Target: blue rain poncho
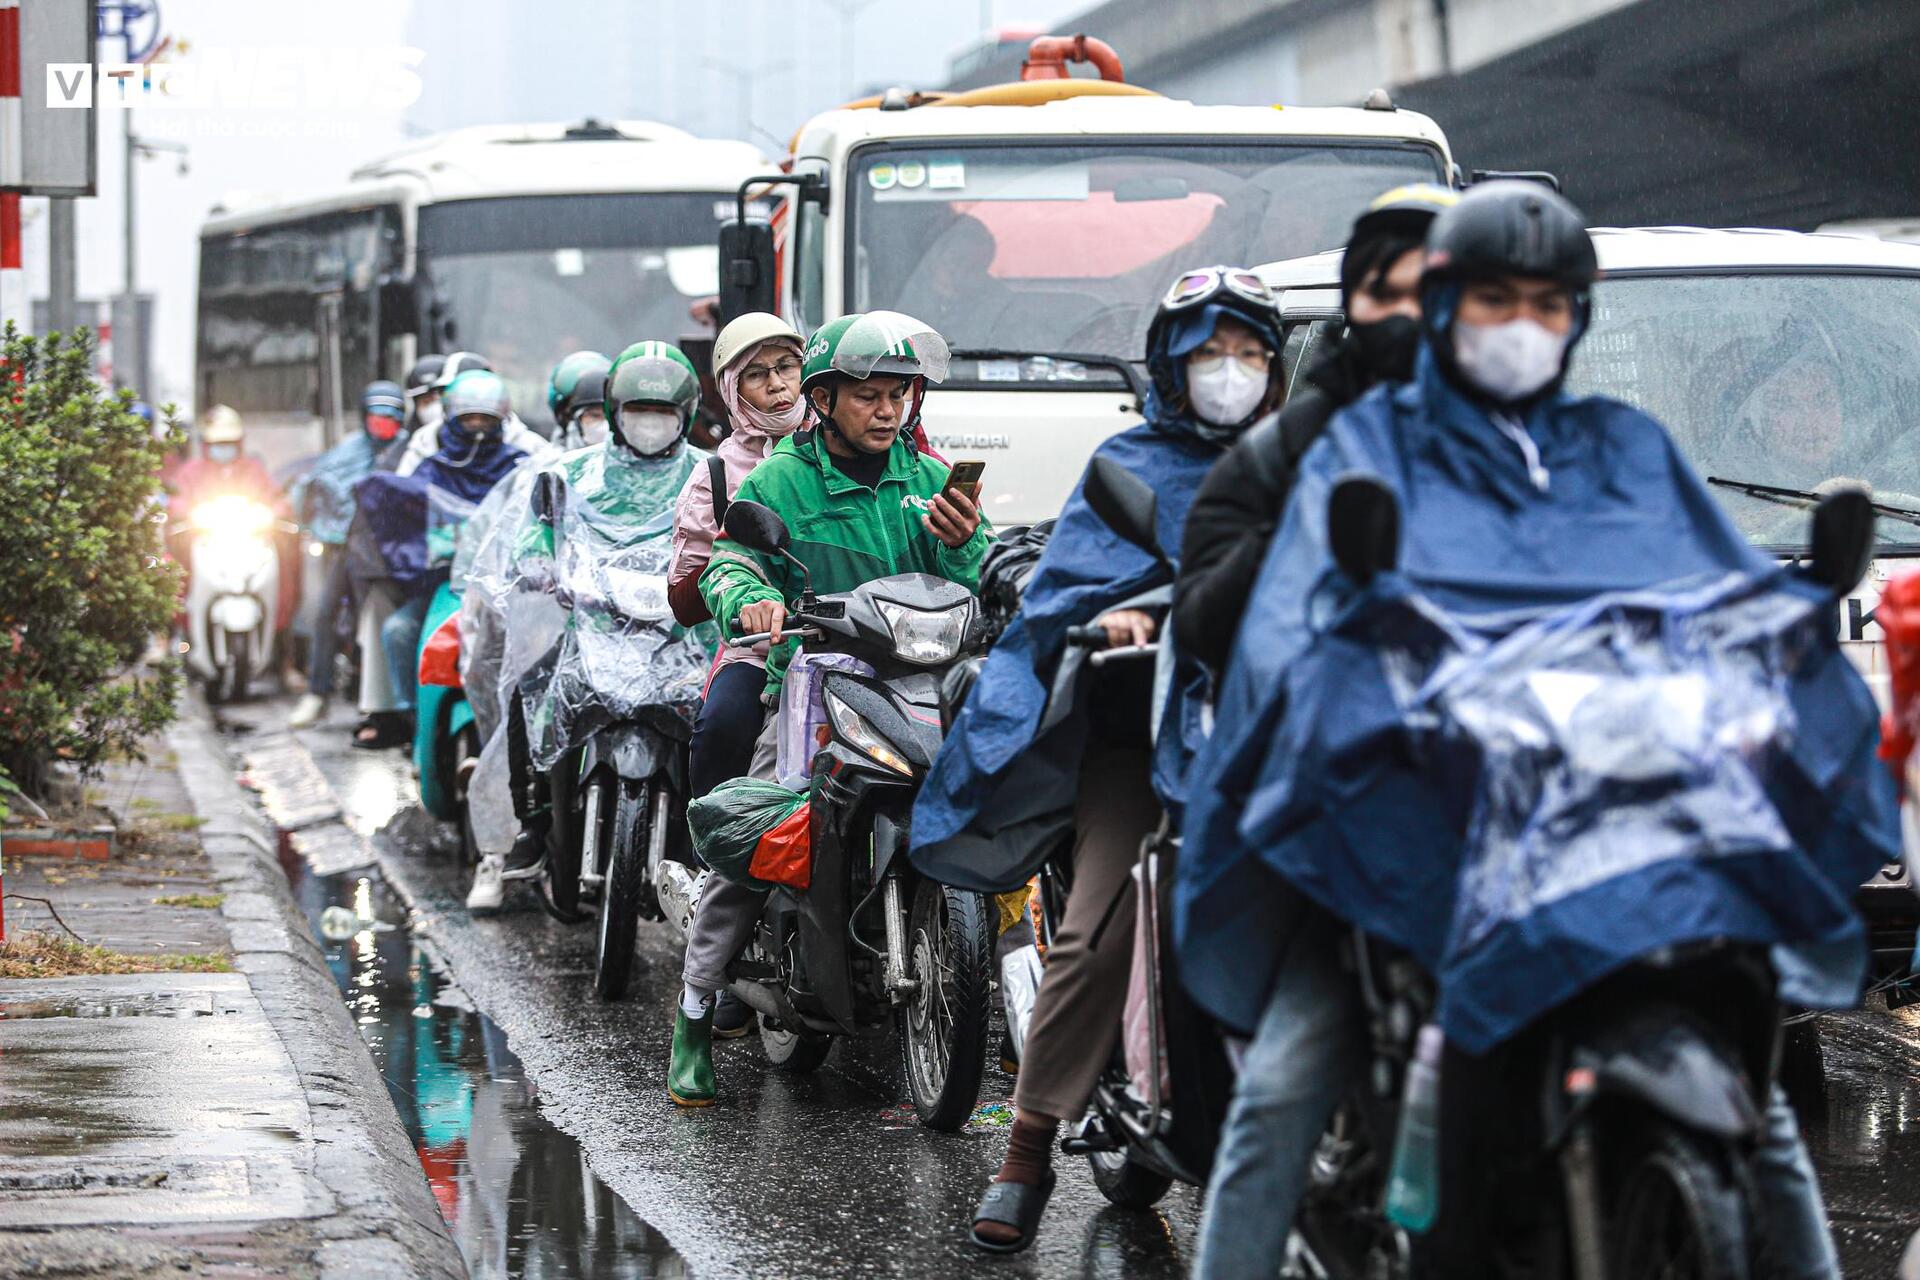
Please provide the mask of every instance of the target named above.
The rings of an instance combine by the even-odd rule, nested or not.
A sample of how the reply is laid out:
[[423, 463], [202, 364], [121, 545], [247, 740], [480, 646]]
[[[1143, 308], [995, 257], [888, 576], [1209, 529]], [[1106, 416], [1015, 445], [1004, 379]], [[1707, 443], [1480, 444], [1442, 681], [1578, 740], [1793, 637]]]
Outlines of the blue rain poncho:
[[[1068, 826], [1087, 732], [1086, 708], [1041, 730], [1050, 688], [1063, 657], [1067, 633], [1167, 580], [1166, 569], [1099, 520], [1076, 485], [1054, 529], [1012, 622], [992, 649], [933, 765], [912, 814], [912, 861], [923, 873], [941, 882], [981, 891], [1002, 892], [1024, 885]], [[1202, 480], [1231, 440], [1170, 409], [1155, 386], [1148, 394], [1144, 423], [1107, 440], [1096, 451], [1145, 481], [1157, 493], [1157, 544], [1176, 565], [1187, 512]], [[1200, 741], [1200, 710], [1205, 678], [1197, 664], [1175, 657], [1154, 754], [1154, 784], [1164, 803], [1177, 806], [1187, 763]], [[1209, 337], [1223, 314], [1245, 323], [1240, 313], [1208, 304], [1166, 326], [1163, 340], [1177, 389], [1184, 384], [1184, 358]], [[1170, 645], [1172, 632], [1163, 626], [1159, 639]], [[1279, 334], [1271, 330], [1266, 338], [1279, 350]]]
[[[1415, 955], [1439, 979], [1446, 1034], [1469, 1051], [1485, 1050], [1611, 971], [1662, 946], [1721, 937], [1775, 945], [1783, 997], [1817, 1005], [1850, 1001], [1865, 958], [1851, 890], [1899, 848], [1892, 785], [1872, 759], [1878, 719], [1865, 685], [1838, 651], [1829, 601], [1744, 542], [1657, 423], [1619, 402], [1551, 393], [1523, 416], [1547, 484], [1538, 488], [1518, 446], [1442, 376], [1425, 351], [1413, 383], [1377, 389], [1338, 415], [1302, 461], [1297, 488], [1250, 601], [1219, 700], [1219, 722], [1191, 772], [1174, 922], [1182, 977], [1197, 1000], [1230, 1028], [1255, 1026], [1305, 899]], [[1355, 472], [1381, 478], [1402, 504], [1400, 569], [1359, 592], [1330, 562], [1326, 502], [1335, 482]]]
[[345, 544], [355, 509], [354, 497], [355, 485], [372, 473], [379, 445], [362, 429], [323, 452], [294, 484], [290, 492], [290, 505], [296, 518], [318, 542], [334, 547]]
[[355, 540], [375, 551], [387, 577], [409, 596], [429, 593], [448, 578], [457, 532], [499, 481], [512, 472], [526, 454], [496, 438], [482, 443], [455, 423], [443, 425], [438, 451], [407, 476], [378, 471], [362, 479], [355, 487]]

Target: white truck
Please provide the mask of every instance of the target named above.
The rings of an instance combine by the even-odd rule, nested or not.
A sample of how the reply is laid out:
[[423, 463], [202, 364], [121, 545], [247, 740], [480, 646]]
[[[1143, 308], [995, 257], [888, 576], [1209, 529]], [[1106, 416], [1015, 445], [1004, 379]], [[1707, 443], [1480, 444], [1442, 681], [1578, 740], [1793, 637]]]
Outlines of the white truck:
[[[1022, 82], [943, 96], [897, 92], [818, 114], [797, 131], [782, 174], [748, 186], [754, 194], [784, 194], [771, 224], [728, 228], [722, 235], [722, 312], [776, 308], [804, 332], [845, 313], [892, 308], [938, 328], [954, 350], [953, 370], [926, 410], [930, 443], [947, 457], [984, 459], [983, 510], [1000, 527], [1055, 516], [1099, 442], [1138, 421], [1145, 391], [1144, 336], [1156, 305], [1178, 272], [1198, 265], [1255, 263], [1338, 245], [1359, 210], [1376, 194], [1407, 181], [1449, 182], [1455, 174], [1445, 138], [1430, 118], [1394, 108], [1378, 91], [1364, 108], [1209, 106], [1167, 99], [1120, 80], [1118, 59], [1098, 41], [1048, 37], [1034, 43]], [[1083, 53], [1103, 71], [1100, 79], [1067, 78], [1064, 60]]]

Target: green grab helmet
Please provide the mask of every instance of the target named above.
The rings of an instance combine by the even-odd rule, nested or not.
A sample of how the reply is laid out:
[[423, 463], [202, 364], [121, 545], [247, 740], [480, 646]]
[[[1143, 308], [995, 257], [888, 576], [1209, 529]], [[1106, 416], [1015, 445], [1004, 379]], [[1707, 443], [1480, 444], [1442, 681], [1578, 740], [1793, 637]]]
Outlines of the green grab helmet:
[[932, 327], [900, 312], [876, 311], [839, 317], [818, 329], [803, 349], [802, 393], [831, 373], [858, 380], [881, 374], [924, 379], [935, 384], [945, 380], [951, 358], [946, 341]]
[[621, 427], [621, 406], [636, 403], [672, 408], [680, 420], [680, 441], [689, 433], [701, 391], [694, 365], [681, 350], [669, 343], [649, 339], [627, 347], [613, 362], [606, 378], [606, 388], [602, 402], [612, 438], [628, 448]]
[[611, 361], [604, 355], [596, 351], [580, 350], [566, 356], [554, 366], [550, 376], [547, 394], [547, 406], [555, 422], [565, 426], [563, 414], [580, 377], [587, 372], [606, 372], [611, 366]]

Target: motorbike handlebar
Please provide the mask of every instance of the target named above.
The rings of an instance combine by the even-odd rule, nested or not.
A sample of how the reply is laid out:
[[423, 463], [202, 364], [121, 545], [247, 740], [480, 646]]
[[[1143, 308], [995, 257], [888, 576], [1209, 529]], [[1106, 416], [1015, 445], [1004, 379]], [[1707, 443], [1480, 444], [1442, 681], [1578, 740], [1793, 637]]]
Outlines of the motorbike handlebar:
[[[764, 631], [726, 640], [726, 648], [746, 649], [771, 640], [771, 633]], [[801, 626], [790, 628], [783, 628], [782, 638], [818, 639], [823, 637], [825, 633], [817, 628]]]
[[1070, 647], [1097, 649], [1105, 648], [1109, 642], [1108, 632], [1104, 627], [1096, 624], [1069, 627], [1066, 634], [1066, 644]]

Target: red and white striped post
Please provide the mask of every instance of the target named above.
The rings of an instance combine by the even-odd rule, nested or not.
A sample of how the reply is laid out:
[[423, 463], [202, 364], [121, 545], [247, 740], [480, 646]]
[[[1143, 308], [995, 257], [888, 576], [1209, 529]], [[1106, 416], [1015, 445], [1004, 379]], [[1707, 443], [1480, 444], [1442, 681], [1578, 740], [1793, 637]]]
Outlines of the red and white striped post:
[[[21, 52], [19, 0], [0, 0], [0, 187], [16, 188], [24, 184]], [[10, 321], [23, 331], [31, 328], [22, 253], [20, 195], [13, 191], [0, 193], [0, 327]]]

